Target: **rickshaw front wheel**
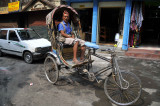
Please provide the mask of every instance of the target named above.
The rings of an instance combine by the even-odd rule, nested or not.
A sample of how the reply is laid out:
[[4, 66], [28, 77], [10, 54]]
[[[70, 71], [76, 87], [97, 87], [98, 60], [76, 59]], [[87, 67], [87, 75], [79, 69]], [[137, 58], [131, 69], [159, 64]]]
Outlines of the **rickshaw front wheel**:
[[47, 79], [50, 83], [55, 84], [57, 81], [59, 76], [59, 72], [57, 64], [55, 59], [51, 56], [47, 56], [44, 62], [44, 67], [45, 75]]
[[[126, 88], [128, 89], [122, 89], [120, 86], [119, 80], [119, 76], [117, 75], [111, 75], [108, 77], [106, 79], [104, 83], [104, 89], [105, 93], [109, 100], [110, 100], [114, 103], [118, 105], [130, 105], [136, 102], [139, 98], [141, 94], [141, 82], [139, 78], [134, 74], [130, 72], [124, 71], [122, 71], [121, 74], [124, 79], [125, 80], [129, 83], [129, 87]], [[123, 81], [121, 83], [125, 88], [126, 83]]]

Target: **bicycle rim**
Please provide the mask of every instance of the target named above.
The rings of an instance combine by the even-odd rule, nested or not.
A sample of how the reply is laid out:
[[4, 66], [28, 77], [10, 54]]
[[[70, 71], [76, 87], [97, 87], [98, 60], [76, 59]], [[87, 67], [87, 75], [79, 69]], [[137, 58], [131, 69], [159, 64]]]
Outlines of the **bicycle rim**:
[[[130, 72], [121, 72], [122, 76], [125, 80], [129, 82], [129, 87], [126, 89], [121, 89], [118, 82], [119, 81], [117, 77], [119, 76], [117, 75], [116, 74], [114, 78], [112, 75], [107, 78], [106, 79], [104, 85], [104, 89], [105, 93], [109, 99], [109, 100], [118, 105], [130, 105], [136, 102], [139, 98], [141, 94], [141, 82], [139, 78], [134, 74]], [[125, 85], [123, 81], [122, 84], [123, 85]], [[116, 82], [115, 80], [116, 78]]]

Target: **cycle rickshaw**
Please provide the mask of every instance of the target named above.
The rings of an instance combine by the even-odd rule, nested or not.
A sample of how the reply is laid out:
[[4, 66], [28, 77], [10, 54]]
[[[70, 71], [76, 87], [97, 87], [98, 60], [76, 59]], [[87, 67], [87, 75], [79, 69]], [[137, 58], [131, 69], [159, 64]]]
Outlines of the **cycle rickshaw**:
[[[44, 63], [44, 67], [45, 75], [47, 79], [50, 83], [55, 84], [58, 80], [60, 71], [61, 72], [61, 67], [65, 68], [64, 67], [71, 69], [75, 69], [78, 73], [79, 72], [83, 71], [85, 75], [82, 75], [82, 78], [84, 78], [90, 81], [95, 81], [99, 82], [99, 78], [98, 80], [97, 76], [111, 69], [112, 71], [106, 78], [104, 82], [104, 90], [107, 97], [114, 103], [118, 105], [129, 105], [135, 103], [139, 98], [141, 94], [141, 82], [139, 78], [134, 74], [130, 72], [120, 70], [118, 64], [116, 57], [115, 49], [111, 50], [112, 49], [104, 50], [110, 54], [111, 54], [111, 58], [107, 58], [100, 55], [96, 54], [96, 49], [98, 49], [98, 45], [92, 44], [93, 43], [86, 44], [86, 48], [87, 48], [85, 55], [85, 57], [87, 61], [85, 61], [80, 64], [72, 64], [70, 61], [72, 60], [72, 56], [73, 52], [72, 51], [72, 47], [70, 47], [57, 40], [57, 38], [59, 35], [59, 33], [57, 29], [57, 25], [62, 21], [62, 14], [64, 10], [68, 11], [70, 15], [70, 20], [73, 30], [74, 34], [78, 37], [81, 30], [80, 20], [76, 11], [76, 10], [69, 6], [64, 5], [60, 5], [51, 11], [46, 17], [46, 23], [48, 27], [48, 33], [52, 46], [52, 51], [48, 53]], [[110, 65], [106, 64], [106, 67], [101, 69], [101, 70], [94, 72], [89, 71], [92, 67], [92, 62], [95, 60], [92, 60], [91, 55], [97, 57], [106, 61]], [[79, 50], [77, 56], [79, 56], [80, 52]]]

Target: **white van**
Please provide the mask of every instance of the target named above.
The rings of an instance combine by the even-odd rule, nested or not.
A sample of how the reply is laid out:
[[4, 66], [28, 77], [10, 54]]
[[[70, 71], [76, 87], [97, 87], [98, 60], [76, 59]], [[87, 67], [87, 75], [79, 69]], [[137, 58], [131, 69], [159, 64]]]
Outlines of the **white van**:
[[40, 37], [38, 33], [36, 33], [33, 29], [29, 28], [1, 28], [0, 31], [0, 58], [3, 54], [4, 53], [11, 54], [23, 57], [25, 62], [27, 63], [31, 63], [36, 59], [45, 58], [45, 54], [49, 51], [51, 51], [51, 43], [46, 39]]

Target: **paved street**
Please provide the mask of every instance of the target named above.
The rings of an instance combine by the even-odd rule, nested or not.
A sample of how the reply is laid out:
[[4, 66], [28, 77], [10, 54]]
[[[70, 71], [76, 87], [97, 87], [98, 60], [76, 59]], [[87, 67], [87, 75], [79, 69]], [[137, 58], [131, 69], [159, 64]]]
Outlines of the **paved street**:
[[[53, 85], [49, 83], [46, 79], [44, 75], [43, 68], [43, 61], [45, 60], [36, 61], [32, 64], [26, 64], [21, 58], [13, 56], [7, 55], [0, 58], [0, 106], [116, 106], [109, 101], [104, 93], [103, 87], [103, 83], [98, 84], [95, 82], [90, 82], [80, 78], [77, 74], [71, 76], [67, 75], [62, 75], [58, 85]], [[118, 62], [121, 69], [129, 70], [136, 74], [140, 78], [142, 82], [142, 94], [140, 98], [133, 106], [159, 106], [160, 104], [160, 66], [160, 61], [148, 60], [144, 60], [132, 58], [124, 57], [123, 56], [118, 58]], [[102, 67], [107, 64], [102, 60], [100, 60], [94, 57], [93, 57], [95, 61], [93, 65], [95, 70], [96, 71]], [[66, 79], [69, 78], [74, 82], [72, 82]], [[109, 55], [103, 54], [105, 57]], [[65, 69], [62, 70], [66, 71]]]

